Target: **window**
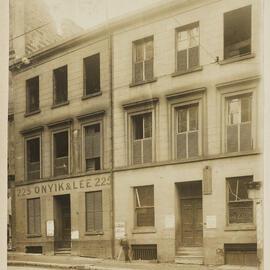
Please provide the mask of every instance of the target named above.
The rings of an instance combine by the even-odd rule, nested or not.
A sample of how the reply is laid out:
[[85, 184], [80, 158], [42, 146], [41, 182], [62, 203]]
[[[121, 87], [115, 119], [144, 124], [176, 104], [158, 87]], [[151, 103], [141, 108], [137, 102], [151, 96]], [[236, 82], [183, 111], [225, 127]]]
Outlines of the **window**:
[[151, 37], [149, 38], [144, 39], [134, 42], [134, 57], [133, 64], [134, 62], [133, 71], [133, 79], [135, 83], [137, 82], [148, 81], [152, 80], [154, 76], [153, 73], [153, 61], [154, 57], [153, 38]]
[[85, 167], [87, 171], [100, 170], [101, 168], [101, 137], [100, 124], [95, 124], [93, 125], [85, 126], [84, 130], [85, 134]]
[[53, 138], [54, 158], [54, 176], [56, 176], [65, 175], [69, 173], [69, 135], [68, 131], [62, 131], [53, 134]]
[[181, 72], [185, 72], [199, 66], [199, 23], [195, 23], [179, 28], [177, 31], [177, 40], [176, 44], [177, 48], [177, 71]]
[[85, 91], [84, 95], [90, 95], [95, 93], [100, 92], [100, 54], [95, 54], [84, 59], [84, 71]]
[[248, 183], [252, 181], [252, 177], [234, 177], [236, 178], [231, 178], [227, 179], [227, 184], [228, 212], [228, 222], [229, 224], [240, 223], [253, 223], [253, 202], [252, 200], [248, 198], [248, 186], [247, 188]]
[[102, 197], [102, 191], [97, 191], [93, 192], [90, 192], [86, 193], [86, 231], [89, 232], [101, 232], [103, 229], [103, 218]]
[[154, 221], [154, 186], [143, 186], [139, 187], [135, 187], [135, 207], [136, 225], [137, 227], [146, 226], [154, 226], [155, 222]]
[[228, 12], [224, 14], [224, 60], [232, 57], [239, 56], [251, 53], [251, 6], [248, 6], [241, 8]]
[[54, 105], [64, 103], [68, 100], [68, 91], [67, 70], [67, 66], [63, 66], [63, 67], [58, 68], [53, 71], [54, 83]]
[[199, 123], [198, 110], [199, 104], [190, 104], [192, 105], [183, 106], [176, 109], [176, 116], [177, 120], [176, 129], [176, 155], [177, 159], [183, 159], [188, 158], [195, 157], [199, 155]]
[[132, 116], [132, 124], [133, 130], [132, 134], [133, 138], [132, 143], [132, 156], [133, 164], [139, 164], [152, 162], [152, 113], [143, 113], [145, 114], [141, 114]]
[[40, 198], [36, 198], [32, 199], [28, 199], [27, 202], [27, 220], [28, 224], [27, 226], [28, 230], [28, 234], [33, 235], [39, 235], [41, 232], [41, 224], [40, 205]]
[[236, 97], [231, 97], [227, 99], [227, 121], [226, 126], [227, 148], [227, 152], [234, 152], [252, 150], [252, 110], [251, 106], [252, 96], [250, 95], [243, 95]]
[[39, 78], [38, 76], [27, 80], [26, 83], [26, 92], [27, 90], [26, 97], [26, 109], [27, 113], [29, 113], [34, 112], [39, 110]]
[[30, 180], [40, 179], [40, 138], [38, 137], [36, 138], [29, 139], [26, 141], [27, 155], [27, 165], [26, 163], [27, 171], [27, 179]]

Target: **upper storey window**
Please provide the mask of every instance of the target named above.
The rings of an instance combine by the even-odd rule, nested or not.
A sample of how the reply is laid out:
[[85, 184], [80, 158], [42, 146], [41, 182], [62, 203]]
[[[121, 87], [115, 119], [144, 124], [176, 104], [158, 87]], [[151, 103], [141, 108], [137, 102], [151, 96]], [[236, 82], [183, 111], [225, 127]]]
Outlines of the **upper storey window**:
[[84, 89], [84, 96], [86, 96], [94, 94], [100, 92], [100, 54], [98, 53], [99, 54], [92, 55], [86, 58], [84, 58], [84, 84], [85, 82]]
[[68, 98], [68, 85], [67, 78], [68, 80], [67, 73], [67, 65], [56, 69], [53, 71], [54, 83], [54, 103], [55, 105], [60, 104], [67, 102]]
[[26, 83], [26, 111], [27, 113], [31, 113], [39, 110], [39, 78], [38, 76], [27, 80]]
[[177, 64], [176, 67], [177, 71], [183, 73], [193, 69], [199, 66], [199, 22], [191, 24], [179, 28], [178, 30], [177, 28], [177, 40], [176, 44], [177, 54], [177, 61], [176, 59]]
[[134, 42], [133, 64], [133, 82], [135, 83], [149, 81], [153, 80], [154, 76], [153, 70], [154, 54], [153, 41], [153, 37], [148, 37]]
[[247, 6], [225, 13], [224, 16], [224, 59], [240, 56], [251, 53], [251, 6]]

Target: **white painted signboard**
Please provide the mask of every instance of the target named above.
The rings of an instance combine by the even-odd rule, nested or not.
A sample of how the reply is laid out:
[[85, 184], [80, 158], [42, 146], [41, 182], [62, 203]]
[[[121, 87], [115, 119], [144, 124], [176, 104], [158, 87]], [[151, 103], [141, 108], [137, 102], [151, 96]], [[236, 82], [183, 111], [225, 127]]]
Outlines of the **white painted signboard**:
[[206, 216], [206, 225], [207, 229], [215, 229], [216, 227], [216, 216]]
[[170, 228], [174, 228], [175, 226], [175, 216], [173, 215], [166, 215], [165, 218], [165, 228], [169, 229]]
[[79, 239], [79, 231], [75, 230], [77, 231], [72, 231], [71, 234], [71, 239], [74, 240]]
[[47, 236], [52, 236], [50, 237], [54, 236], [54, 220], [49, 220], [46, 222], [46, 226]]
[[119, 239], [118, 240], [125, 238], [126, 233], [125, 226], [125, 222], [116, 222], [115, 225], [115, 239]]

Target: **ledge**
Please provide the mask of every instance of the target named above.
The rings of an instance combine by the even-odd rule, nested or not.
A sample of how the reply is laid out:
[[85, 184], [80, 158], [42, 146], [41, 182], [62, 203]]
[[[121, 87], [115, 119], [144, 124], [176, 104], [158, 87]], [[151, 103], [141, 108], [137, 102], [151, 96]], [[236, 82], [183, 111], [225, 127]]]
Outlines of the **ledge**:
[[202, 88], [197, 88], [185, 90], [182, 91], [169, 94], [166, 95], [167, 100], [174, 99], [184, 96], [194, 94], [205, 92], [207, 88], [205, 87], [200, 87]]
[[43, 236], [40, 234], [27, 234], [27, 236], [25, 237], [30, 238], [38, 238]]
[[132, 230], [132, 234], [143, 234], [152, 233], [156, 233], [156, 231], [155, 227], [143, 227], [141, 228], [135, 228]]
[[23, 135], [28, 135], [28, 134], [40, 132], [44, 130], [44, 126], [39, 126], [35, 127], [22, 130], [19, 132]]
[[55, 127], [63, 125], [63, 126], [70, 125], [73, 121], [73, 119], [71, 118], [66, 119], [57, 121], [47, 124], [48, 128], [55, 128]]
[[260, 79], [260, 75], [257, 75], [249, 77], [236, 80], [229, 81], [223, 82], [216, 84], [216, 88], [219, 89], [220, 89], [224, 88], [229, 87], [240, 84], [249, 83], [253, 81], [255, 81]]
[[256, 230], [256, 226], [253, 224], [236, 224], [232, 225], [227, 225], [224, 229], [224, 231], [254, 231]]
[[92, 98], [99, 96], [103, 95], [102, 94], [102, 92], [100, 91], [95, 93], [82, 96], [81, 100], [84, 100]]
[[157, 80], [157, 78], [154, 78], [150, 80], [146, 80], [137, 82], [133, 82], [129, 84], [129, 87], [134, 87], [147, 84], [150, 83], [156, 82]]
[[202, 71], [203, 69], [203, 67], [201, 66], [197, 66], [199, 67], [193, 68], [183, 72], [177, 71], [171, 74], [172, 77], [175, 77], [180, 76], [191, 73], [198, 71]]
[[158, 102], [159, 100], [158, 96], [153, 98], [144, 100], [135, 101], [130, 103], [124, 104], [121, 106], [125, 109], [129, 109], [133, 107], [141, 106], [145, 106], [150, 104], [154, 104]]
[[39, 113], [42, 111], [39, 109], [31, 112], [27, 112], [23, 115], [26, 117], [28, 117]]
[[248, 59], [254, 58], [256, 56], [255, 53], [250, 53], [248, 54], [242, 55], [226, 59], [222, 60], [218, 62], [220, 65], [224, 65], [227, 64], [237, 62]]
[[88, 236], [93, 236], [104, 235], [104, 232], [102, 231], [98, 232], [92, 231], [94, 232], [85, 232], [85, 235]]
[[101, 110], [99, 111], [91, 112], [84, 114], [82, 114], [75, 117], [80, 121], [90, 118], [95, 117], [103, 117], [105, 113], [105, 110]]
[[61, 107], [69, 104], [71, 102], [68, 101], [66, 101], [61, 103], [55, 104], [54, 103], [51, 107], [51, 109], [53, 109]]

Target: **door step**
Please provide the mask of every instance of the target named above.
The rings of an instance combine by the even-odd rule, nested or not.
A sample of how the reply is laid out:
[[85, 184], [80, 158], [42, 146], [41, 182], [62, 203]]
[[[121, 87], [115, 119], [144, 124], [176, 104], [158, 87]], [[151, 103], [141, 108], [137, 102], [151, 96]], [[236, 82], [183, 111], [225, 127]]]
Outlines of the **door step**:
[[69, 255], [71, 253], [71, 249], [69, 248], [60, 248], [55, 251], [55, 255]]
[[203, 251], [202, 247], [182, 247], [177, 250], [175, 259], [175, 263], [182, 264], [197, 264], [199, 265], [203, 264], [203, 259], [204, 259], [203, 255]]

